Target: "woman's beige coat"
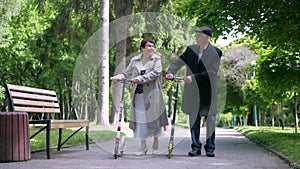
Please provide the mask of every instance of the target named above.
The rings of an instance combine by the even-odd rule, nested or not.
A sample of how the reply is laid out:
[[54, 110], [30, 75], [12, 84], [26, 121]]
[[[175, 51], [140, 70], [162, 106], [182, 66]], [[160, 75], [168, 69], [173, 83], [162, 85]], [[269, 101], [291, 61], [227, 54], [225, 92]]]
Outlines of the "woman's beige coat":
[[[157, 55], [153, 54], [149, 60], [144, 67], [146, 71], [144, 75], [140, 75], [142, 62], [142, 53], [140, 55], [133, 57], [130, 62], [125, 71], [116, 76], [114, 76], [120, 80], [124, 78], [138, 78], [140, 83], [143, 84], [143, 93], [145, 104], [147, 119], [148, 129], [150, 133], [159, 129], [163, 126], [168, 125], [168, 121], [166, 113], [165, 103], [164, 102], [162, 90], [162, 86], [160, 81], [160, 77], [162, 70], [161, 57]], [[135, 132], [136, 121], [134, 100], [135, 98], [135, 91], [138, 84], [132, 84], [132, 96], [131, 105], [130, 122], [129, 127]]]

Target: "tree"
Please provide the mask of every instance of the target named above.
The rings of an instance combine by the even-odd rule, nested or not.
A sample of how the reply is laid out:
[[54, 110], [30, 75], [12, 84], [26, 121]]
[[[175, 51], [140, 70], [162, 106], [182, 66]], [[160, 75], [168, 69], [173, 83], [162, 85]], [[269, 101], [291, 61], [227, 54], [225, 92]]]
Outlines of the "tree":
[[[298, 57], [297, 54], [293, 55], [284, 52], [280, 50], [274, 50], [268, 55], [261, 55], [259, 60], [258, 75], [259, 85], [265, 88], [262, 91], [264, 99], [268, 100], [272, 100], [276, 102], [281, 103], [282, 99], [287, 92], [292, 93], [294, 87], [299, 86], [300, 80], [298, 76], [291, 76], [300, 73], [300, 66], [295, 59]], [[297, 121], [297, 117], [295, 117], [295, 121]], [[295, 92], [295, 96], [296, 94], [298, 92]], [[264, 86], [268, 86], [267, 88]], [[297, 109], [294, 110], [297, 111]]]
[[99, 105], [99, 112], [97, 120], [97, 124], [100, 124], [105, 126], [109, 126], [109, 0], [101, 0], [101, 8], [100, 13], [101, 13], [99, 29], [99, 95], [98, 99]]
[[[127, 24], [128, 24], [126, 19], [120, 19], [121, 23], [122, 26], [118, 26], [118, 28], [116, 28], [116, 32], [114, 33], [117, 42], [115, 56], [115, 74], [117, 74], [124, 70], [126, 66], [126, 58], [127, 36], [126, 38], [128, 28]], [[110, 123], [112, 123], [116, 124], [118, 120], [118, 113], [120, 105], [122, 86], [120, 83], [117, 83], [113, 85], [112, 101], [112, 111], [110, 117]], [[116, 16], [116, 18], [120, 18], [131, 14], [133, 9], [133, 1], [125, 1], [113, 0], [114, 10], [114, 12]]]
[[[72, 77], [74, 68], [74, 64], [76, 60], [81, 48], [88, 36], [92, 34], [95, 29], [94, 25], [99, 22], [99, 19], [96, 20], [89, 17], [92, 13], [96, 13], [99, 9], [97, 11], [97, 3], [94, 3], [90, 0], [84, 2], [74, 1], [65, 1], [57, 0], [53, 1], [43, 0], [33, 0], [29, 3], [33, 4], [38, 11], [37, 15], [46, 20], [40, 24], [48, 25], [42, 33], [33, 43], [30, 47], [38, 61], [41, 66], [38, 71], [39, 75], [36, 84], [41, 87], [55, 89], [60, 97], [60, 103], [66, 118], [71, 116], [74, 118], [88, 118], [88, 116], [80, 116], [88, 113], [85, 111], [78, 111], [75, 107], [73, 101], [71, 98]], [[91, 120], [95, 119], [93, 116]], [[89, 91], [93, 93], [93, 90]], [[88, 112], [94, 112], [93, 110]]]
[[[85, 97], [88, 102], [92, 102], [90, 107], [82, 107], [81, 111], [77, 111], [74, 107], [73, 102], [70, 98], [72, 82], [72, 76], [75, 62], [80, 51], [87, 38], [98, 30], [100, 10], [100, 1], [87, 0], [83, 2], [70, 0], [66, 1], [60, 0], [28, 0], [22, 4], [18, 14], [12, 16], [7, 24], [9, 32], [3, 36], [5, 43], [0, 43], [0, 50], [1, 54], [0, 59], [1, 69], [0, 73], [1, 81], [1, 86], [7, 83], [19, 84], [24, 85], [56, 90], [66, 118], [70, 116], [80, 118], [80, 114], [89, 115], [89, 120], [95, 120], [95, 116], [91, 117], [94, 113], [93, 109], [96, 105], [90, 97]], [[95, 94], [97, 86], [88, 92]], [[88, 111], [91, 115], [87, 114]]]
[[21, 8], [22, 4], [24, 0], [1, 0], [0, 3], [0, 47], [6, 44], [7, 43], [4, 37], [6, 36], [9, 31], [9, 22], [10, 22], [12, 17], [18, 14]]
[[249, 69], [252, 62], [255, 61], [257, 54], [252, 50], [246, 44], [240, 43], [228, 48], [225, 52], [222, 60], [222, 64], [224, 68], [224, 72], [226, 77], [227, 87], [227, 101], [226, 108], [228, 112], [232, 112], [234, 116], [246, 115], [244, 111], [231, 111], [234, 110], [242, 110], [238, 107], [243, 107], [247, 106], [250, 107], [253, 103], [247, 105], [246, 98], [246, 94], [243, 88], [247, 83], [247, 81], [251, 78], [253, 70]]
[[296, 0], [291, 0], [287, 1], [283, 0], [267, 0], [263, 1], [249, 0], [238, 1], [226, 0], [216, 0], [212, 1], [208, 0], [175, 0], [173, 5], [175, 9], [180, 16], [185, 16], [196, 21], [197, 26], [207, 25], [212, 27], [216, 35], [219, 35], [232, 32], [235, 34], [239, 32], [253, 36], [257, 36], [261, 40], [265, 42], [265, 44], [275, 46], [282, 49], [287, 49], [291, 51], [299, 51], [300, 37], [300, 31], [299, 22], [300, 16], [298, 10], [300, 5], [300, 1]]
[[222, 63], [224, 63], [224, 68], [226, 69], [225, 74], [227, 78], [231, 81], [233, 85], [240, 89], [242, 88], [242, 87], [246, 82], [246, 80], [250, 79], [250, 77], [252, 72], [251, 70], [249, 75], [249, 69], [247, 69], [251, 64], [251, 62], [255, 61], [257, 54], [247, 46], [236, 46], [230, 48], [226, 51], [224, 53], [225, 57], [223, 57]]

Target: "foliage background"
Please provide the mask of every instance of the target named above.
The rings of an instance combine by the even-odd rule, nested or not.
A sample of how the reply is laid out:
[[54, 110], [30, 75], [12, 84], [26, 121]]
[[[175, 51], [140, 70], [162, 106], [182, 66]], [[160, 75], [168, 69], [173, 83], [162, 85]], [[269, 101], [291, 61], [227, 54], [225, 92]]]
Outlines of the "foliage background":
[[[217, 0], [213, 1], [207, 0], [172, 0], [168, 1], [162, 0], [147, 1], [139, 0], [129, 0], [125, 2], [113, 0], [110, 3], [110, 22], [124, 16], [146, 12], [159, 12], [175, 16], [171, 22], [176, 22], [178, 18], [184, 20], [194, 27], [206, 25], [212, 27], [214, 34], [211, 42], [215, 44], [219, 36], [229, 34], [233, 36], [243, 33], [244, 37], [226, 46], [219, 46], [223, 51], [222, 66], [227, 69], [236, 68], [226, 72], [227, 88], [225, 108], [223, 112], [232, 114], [232, 120], [228, 122], [228, 117], [224, 118], [223, 124], [233, 124], [236, 119], [239, 125], [253, 125], [253, 105], [257, 104], [259, 125], [280, 125], [280, 118], [287, 125], [298, 123], [299, 107], [298, 103], [300, 84], [300, 58], [299, 54], [300, 50], [300, 29], [298, 9], [300, 2], [296, 0], [285, 1], [281, 0], [274, 1], [270, 0], [262, 1], [249, 0], [241, 1]], [[2, 0], [0, 4], [0, 78], [0, 102], [1, 109], [5, 110], [5, 98], [4, 86], [8, 83], [51, 89], [55, 90], [58, 94], [64, 113], [74, 113], [71, 94], [73, 70], [78, 56], [84, 44], [99, 28], [100, 2], [93, 0], [87, 0], [83, 2], [78, 0], [19, 0], [15, 1], [9, 0]], [[141, 32], [144, 27], [138, 25], [133, 29], [140, 29], [141, 33], [125, 39], [123, 54], [127, 63], [133, 53], [138, 51], [140, 39], [145, 36], [152, 36], [156, 41], [158, 51], [166, 51], [170, 54], [175, 54], [170, 58], [175, 58], [184, 50], [186, 45], [195, 42], [183, 40], [190, 39], [176, 36], [170, 36], [169, 31], [176, 35], [182, 34], [180, 27], [169, 30], [168, 25], [161, 24], [161, 31], [154, 34], [146, 34]], [[109, 55], [110, 59], [110, 76], [114, 74], [116, 67], [119, 63], [120, 55], [118, 46], [112, 47]], [[165, 98], [169, 96], [168, 92], [171, 87], [171, 83], [167, 83], [163, 79]], [[249, 60], [254, 54], [256, 55], [255, 64], [249, 64]], [[164, 18], [157, 18], [158, 21], [164, 22]], [[168, 65], [168, 59], [163, 65]]]

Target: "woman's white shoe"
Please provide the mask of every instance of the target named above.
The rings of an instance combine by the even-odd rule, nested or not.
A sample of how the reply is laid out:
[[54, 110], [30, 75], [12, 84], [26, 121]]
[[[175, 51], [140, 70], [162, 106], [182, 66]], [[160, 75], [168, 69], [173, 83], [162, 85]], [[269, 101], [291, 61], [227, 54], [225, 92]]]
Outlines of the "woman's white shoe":
[[143, 151], [136, 152], [135, 155], [137, 156], [146, 155], [148, 150], [147, 146]]
[[158, 155], [159, 153], [158, 149], [155, 150], [154, 148], [152, 151], [153, 156], [154, 155]]

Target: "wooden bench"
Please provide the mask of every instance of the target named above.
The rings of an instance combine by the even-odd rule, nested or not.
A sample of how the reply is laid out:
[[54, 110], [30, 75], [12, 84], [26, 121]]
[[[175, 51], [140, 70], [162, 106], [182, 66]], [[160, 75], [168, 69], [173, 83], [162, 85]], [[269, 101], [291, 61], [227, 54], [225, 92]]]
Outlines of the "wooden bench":
[[[29, 124], [37, 124], [37, 126], [42, 126], [37, 132], [31, 135], [30, 140], [42, 131], [46, 129], [46, 146], [47, 158], [49, 159], [51, 158], [50, 151], [50, 140], [51, 138], [50, 133], [50, 129], [59, 129], [58, 143], [57, 150], [60, 151], [61, 147], [74, 135], [79, 131], [84, 128], [86, 129], [85, 135], [86, 145], [86, 150], [89, 150], [89, 142], [88, 138], [89, 130], [89, 120], [80, 120], [82, 119], [72, 120], [69, 119], [65, 120], [61, 119], [62, 115], [58, 101], [58, 99], [55, 91], [48, 90], [29, 87], [7, 84], [6, 86], [6, 90], [8, 94], [9, 106], [9, 110], [12, 112], [26, 112], [30, 114]], [[79, 128], [70, 135], [62, 142], [62, 128]], [[38, 119], [35, 118], [38, 117]]]

